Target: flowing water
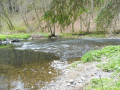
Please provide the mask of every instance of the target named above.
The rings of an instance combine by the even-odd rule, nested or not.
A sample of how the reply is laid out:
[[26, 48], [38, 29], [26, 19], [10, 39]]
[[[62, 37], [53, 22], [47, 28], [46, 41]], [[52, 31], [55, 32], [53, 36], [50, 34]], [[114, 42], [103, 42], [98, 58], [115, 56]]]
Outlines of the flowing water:
[[45, 39], [41, 40], [27, 41], [16, 43], [15, 42], [13, 47], [5, 48], [0, 48], [0, 90], [27, 90], [32, 89], [36, 90], [39, 89], [48, 84], [52, 81], [55, 81], [58, 76], [61, 75], [61, 74], [59, 69], [52, 67], [52, 65], [53, 61], [58, 60], [62, 62], [67, 61], [67, 62], [74, 61], [77, 57], [77, 59], [81, 57], [84, 53], [90, 50], [97, 49], [101, 48], [108, 45], [118, 45], [120, 44], [120, 40], [118, 39], [60, 39], [54, 40], [56, 39], [51, 40]]

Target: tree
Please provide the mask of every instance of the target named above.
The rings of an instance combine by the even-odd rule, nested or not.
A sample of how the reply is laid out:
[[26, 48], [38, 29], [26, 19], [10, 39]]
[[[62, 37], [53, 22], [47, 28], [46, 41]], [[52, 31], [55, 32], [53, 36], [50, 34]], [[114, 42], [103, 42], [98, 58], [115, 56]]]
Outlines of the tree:
[[5, 3], [2, 2], [4, 1], [0, 1], [0, 27], [1, 25], [0, 29], [2, 27], [1, 22], [2, 20], [8, 24], [6, 25], [8, 25], [10, 30], [13, 30], [14, 28], [14, 27], [7, 13], [7, 11], [5, 7]]
[[[46, 11], [44, 15], [44, 19], [48, 20], [52, 24], [58, 23], [59, 25], [64, 27], [69, 25], [72, 24], [72, 32], [74, 32], [74, 22], [79, 19], [80, 19], [80, 26], [82, 31], [82, 24], [83, 24], [87, 27], [87, 31], [89, 31], [90, 27], [91, 18], [94, 16], [91, 16], [98, 13], [96, 20], [96, 24], [97, 30], [100, 29], [98, 30], [102, 29], [101, 30], [109, 28], [109, 27], [112, 23], [117, 16], [118, 18], [118, 16], [120, 12], [120, 0], [53, 0], [52, 4], [50, 5], [50, 9]], [[86, 22], [86, 23], [83, 22], [87, 21]], [[82, 18], [83, 17], [85, 18]]]
[[96, 21], [97, 23], [96, 22], [97, 28], [97, 30], [101, 30], [99, 29], [104, 30], [108, 28], [110, 28], [108, 27], [112, 25], [113, 24], [111, 23], [116, 21], [113, 19], [118, 18], [119, 18], [120, 10], [120, 0], [111, 0], [103, 7], [102, 7], [97, 17]]

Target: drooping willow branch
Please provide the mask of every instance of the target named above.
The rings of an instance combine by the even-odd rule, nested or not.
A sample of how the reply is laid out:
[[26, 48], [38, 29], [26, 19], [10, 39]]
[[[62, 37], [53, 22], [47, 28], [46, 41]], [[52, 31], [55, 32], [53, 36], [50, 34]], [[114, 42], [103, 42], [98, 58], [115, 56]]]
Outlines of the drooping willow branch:
[[114, 18], [115, 18], [119, 15], [120, 11], [120, 0], [110, 0], [108, 4], [103, 7], [97, 17], [96, 21], [96, 25], [98, 30], [103, 30], [104, 28], [104, 30], [108, 28], [112, 23]]

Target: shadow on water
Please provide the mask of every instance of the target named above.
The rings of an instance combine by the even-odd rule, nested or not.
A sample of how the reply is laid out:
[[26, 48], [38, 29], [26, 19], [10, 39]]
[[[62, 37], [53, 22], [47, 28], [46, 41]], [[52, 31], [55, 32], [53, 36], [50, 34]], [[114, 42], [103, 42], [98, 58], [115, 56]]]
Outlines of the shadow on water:
[[21, 90], [28, 89], [32, 88], [36, 90], [39, 89], [44, 86], [51, 82], [53, 80], [60, 75], [60, 71], [52, 67], [51, 66], [53, 62], [53, 60], [68, 61], [66, 60], [74, 61], [76, 57], [76, 61], [77, 60], [86, 52], [94, 49], [98, 49], [108, 45], [120, 45], [120, 40], [118, 39], [59, 39], [55, 40], [41, 40], [27, 41], [18, 43], [14, 43], [15, 49], [14, 47], [10, 48], [0, 48], [0, 90], [11, 90], [9, 89], [17, 90], [15, 89]]
[[32, 88], [36, 89], [40, 88], [45, 85], [45, 81], [47, 85], [50, 81], [56, 79], [54, 78], [58, 76], [59, 71], [51, 67], [51, 63], [53, 60], [57, 60], [60, 58], [58, 57], [57, 57], [53, 54], [41, 52], [37, 52], [29, 50], [18, 50], [10, 48], [1, 48], [0, 51], [0, 90], [9, 90], [13, 88], [16, 90], [16, 89], [20, 89], [21, 90], [27, 88]]

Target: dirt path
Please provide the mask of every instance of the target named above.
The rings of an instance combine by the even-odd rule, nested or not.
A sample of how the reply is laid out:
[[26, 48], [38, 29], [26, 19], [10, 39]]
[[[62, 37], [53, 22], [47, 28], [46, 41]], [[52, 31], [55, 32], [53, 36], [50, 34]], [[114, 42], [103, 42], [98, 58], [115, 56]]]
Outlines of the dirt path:
[[98, 63], [99, 62], [94, 62], [92, 63], [82, 63], [78, 65], [79, 66], [75, 68], [71, 67], [68, 67], [70, 66], [66, 64], [62, 67], [64, 68], [61, 68], [63, 72], [63, 75], [57, 79], [57, 81], [50, 84], [47, 88], [43, 88], [42, 90], [83, 90], [85, 86], [89, 84], [89, 81], [93, 78], [100, 78], [100, 77], [104, 78], [108, 78], [110, 77], [112, 73], [108, 72], [105, 72], [101, 70], [102, 69], [96, 67], [96, 66]]

